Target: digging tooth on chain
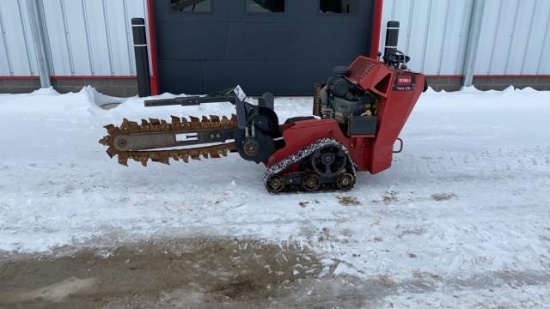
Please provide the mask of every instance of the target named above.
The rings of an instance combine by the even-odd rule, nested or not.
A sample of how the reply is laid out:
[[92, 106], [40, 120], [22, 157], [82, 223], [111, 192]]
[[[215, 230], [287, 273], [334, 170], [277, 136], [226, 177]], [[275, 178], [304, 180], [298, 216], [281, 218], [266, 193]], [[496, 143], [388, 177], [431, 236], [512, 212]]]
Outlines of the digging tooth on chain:
[[129, 123], [128, 119], [124, 118], [123, 119], [123, 120], [120, 126], [120, 130], [125, 131], [129, 130], [128, 129], [128, 121]]
[[181, 156], [180, 156], [182, 160], [186, 163], [190, 162], [189, 161], [189, 154], [187, 153], [183, 153], [185, 154], [181, 154]]
[[98, 142], [103, 145], [105, 146], [109, 146], [109, 136], [105, 136], [98, 141]]
[[183, 127], [187, 127], [191, 125], [189, 123], [187, 119], [188, 118], [183, 117], [182, 119], [181, 117], [181, 122]]
[[169, 162], [169, 158], [167, 157], [163, 157], [161, 158], [157, 161], [163, 164], [169, 165], [170, 164]]
[[168, 121], [162, 120], [161, 121], [161, 130], [170, 131], [172, 128], [172, 124], [167, 122]]
[[181, 119], [182, 118], [178, 117], [172, 115], [171, 117], [171, 121], [172, 125], [173, 126], [177, 128], [179, 128], [181, 125]]
[[190, 127], [193, 129], [197, 129], [202, 128], [202, 126], [200, 122], [200, 119], [196, 117], [190, 116]]
[[106, 151], [110, 158], [113, 158], [117, 153], [117, 151], [113, 148], [115, 147], [109, 146], [107, 150], [108, 151]]
[[141, 132], [148, 132], [150, 130], [150, 126], [148, 121], [144, 119], [142, 119], [141, 122], [140, 128]]
[[200, 151], [196, 149], [191, 149], [189, 152], [189, 154], [191, 158], [191, 159], [196, 160], [200, 160]]
[[118, 154], [118, 163], [125, 166], [128, 166], [128, 157], [121, 154]]
[[213, 126], [213, 124], [212, 120], [208, 117], [204, 116], [202, 116], [202, 122], [204, 127], [207, 128], [212, 128]]
[[108, 134], [110, 134], [115, 133], [115, 132], [118, 128], [115, 126], [111, 124], [110, 124], [103, 127], [107, 130]]
[[220, 150], [212, 150], [209, 154], [211, 158], [220, 158], [219, 151]]

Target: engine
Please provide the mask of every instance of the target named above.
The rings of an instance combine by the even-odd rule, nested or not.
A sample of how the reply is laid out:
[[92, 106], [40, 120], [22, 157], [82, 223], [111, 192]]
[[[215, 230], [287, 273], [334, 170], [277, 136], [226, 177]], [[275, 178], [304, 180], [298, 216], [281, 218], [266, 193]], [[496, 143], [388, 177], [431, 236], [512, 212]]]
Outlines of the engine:
[[334, 67], [334, 74], [327, 80], [326, 84], [322, 87], [320, 92], [321, 106], [321, 118], [334, 118], [342, 125], [346, 126], [351, 116], [371, 116], [376, 115], [378, 99], [377, 96], [369, 91], [363, 91], [349, 81], [345, 78], [350, 72], [348, 68], [343, 66]]

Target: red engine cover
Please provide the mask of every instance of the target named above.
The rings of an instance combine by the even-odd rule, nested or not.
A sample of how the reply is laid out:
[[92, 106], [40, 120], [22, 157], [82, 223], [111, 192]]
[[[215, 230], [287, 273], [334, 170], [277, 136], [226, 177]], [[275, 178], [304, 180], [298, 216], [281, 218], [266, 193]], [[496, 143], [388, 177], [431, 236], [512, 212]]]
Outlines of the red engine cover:
[[382, 62], [359, 55], [349, 67], [350, 73], [347, 78], [352, 83], [362, 90], [374, 92], [379, 98], [378, 116], [376, 135], [356, 135], [348, 136], [342, 131], [338, 122], [333, 119], [319, 119], [298, 121], [291, 125], [282, 127], [282, 133], [285, 140], [286, 146], [276, 152], [267, 160], [266, 165], [269, 167], [320, 139], [331, 138], [337, 140], [347, 148], [358, 171], [368, 171], [374, 174], [383, 171], [391, 166], [394, 145], [410, 114], [425, 86], [425, 77], [420, 74], [404, 70], [399, 70], [389, 66]]

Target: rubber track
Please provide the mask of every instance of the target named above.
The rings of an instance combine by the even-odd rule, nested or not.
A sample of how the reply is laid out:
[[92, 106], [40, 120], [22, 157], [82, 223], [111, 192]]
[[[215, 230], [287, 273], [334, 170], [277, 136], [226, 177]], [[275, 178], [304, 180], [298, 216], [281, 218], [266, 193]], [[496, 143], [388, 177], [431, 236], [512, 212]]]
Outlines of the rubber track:
[[289, 156], [277, 163], [270, 167], [264, 174], [263, 178], [264, 186], [267, 186], [267, 183], [270, 178], [280, 173], [293, 164], [294, 164], [311, 155], [318, 150], [327, 146], [334, 146], [339, 148], [343, 150], [348, 157], [350, 163], [351, 169], [351, 173], [355, 179], [356, 177], [356, 168], [346, 147], [336, 140], [334, 139], [327, 138], [318, 140], [301, 150]]

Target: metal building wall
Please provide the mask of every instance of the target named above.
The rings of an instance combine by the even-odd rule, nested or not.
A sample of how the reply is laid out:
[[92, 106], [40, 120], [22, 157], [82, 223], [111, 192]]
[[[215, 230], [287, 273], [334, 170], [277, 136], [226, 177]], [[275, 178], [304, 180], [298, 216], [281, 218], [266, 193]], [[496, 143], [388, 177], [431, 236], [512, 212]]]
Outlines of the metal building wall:
[[[136, 75], [134, 54], [132, 43], [130, 19], [134, 17], [142, 17], [147, 18], [146, 9], [146, 0], [43, 0], [43, 11], [49, 40], [51, 75], [58, 76], [132, 76]], [[0, 26], [2, 33], [0, 37], [0, 76], [38, 76], [34, 47], [30, 29], [26, 0], [1, 0], [0, 5]]]
[[[475, 70], [475, 75], [505, 75], [550, 74], [550, 62], [545, 60], [545, 55], [550, 55], [550, 0], [484, 0], [485, 5], [479, 45], [477, 50]], [[464, 56], [468, 38], [468, 28], [470, 21], [473, 0], [384, 0], [383, 15], [383, 30], [388, 20], [397, 20], [401, 22], [399, 49], [411, 57], [410, 68], [428, 75], [463, 75]], [[380, 46], [384, 45], [385, 33], [381, 34]]]
[[0, 76], [37, 76], [38, 72], [34, 44], [31, 34], [30, 25], [26, 3], [24, 0], [1, 0], [0, 6]]
[[398, 45], [398, 49], [411, 57], [409, 68], [430, 75], [449, 75], [462, 74], [471, 9], [473, 0], [384, 0], [382, 32], [380, 46], [384, 47], [385, 37], [385, 28], [387, 21], [392, 20], [400, 21], [400, 35]]
[[[130, 25], [131, 17], [147, 17], [147, 0], [42, 0], [49, 40], [51, 75], [61, 77], [87, 77], [100, 76], [129, 77], [136, 75]], [[550, 79], [550, 61], [545, 60], [550, 52], [550, 0], [483, 0], [485, 6], [481, 34], [474, 71], [475, 76], [536, 76], [542, 84], [542, 75]], [[383, 0], [383, 24], [380, 45], [382, 49], [385, 38], [385, 25], [388, 20], [400, 20], [401, 26], [399, 49], [411, 56], [410, 68], [435, 76], [462, 76], [464, 59], [473, 0]], [[39, 76], [38, 69], [28, 15], [26, 0], [0, 0], [0, 78]], [[506, 82], [498, 81], [504, 88]]]
[[485, 8], [479, 47], [476, 62], [475, 74], [505, 75], [528, 74], [550, 74], [550, 62], [546, 59], [550, 54], [550, 10], [550, 1], [546, 0], [485, 0]]

